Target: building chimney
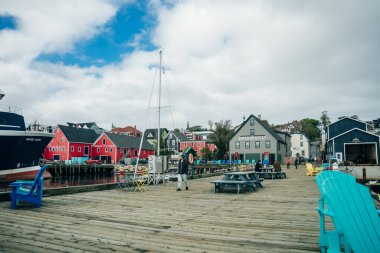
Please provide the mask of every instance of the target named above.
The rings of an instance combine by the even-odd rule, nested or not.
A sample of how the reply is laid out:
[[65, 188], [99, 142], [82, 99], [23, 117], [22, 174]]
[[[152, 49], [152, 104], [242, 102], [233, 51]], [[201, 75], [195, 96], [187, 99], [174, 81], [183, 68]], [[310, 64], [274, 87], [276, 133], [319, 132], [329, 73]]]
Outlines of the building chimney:
[[243, 121], [245, 121], [245, 116], [243, 114]]
[[258, 115], [258, 117], [261, 121], [261, 115]]

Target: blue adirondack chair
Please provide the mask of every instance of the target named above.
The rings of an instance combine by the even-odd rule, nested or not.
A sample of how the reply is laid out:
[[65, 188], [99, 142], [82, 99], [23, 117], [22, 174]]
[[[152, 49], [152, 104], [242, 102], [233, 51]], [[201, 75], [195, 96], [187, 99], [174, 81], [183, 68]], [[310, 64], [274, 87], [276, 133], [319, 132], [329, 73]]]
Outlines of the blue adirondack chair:
[[[380, 212], [376, 209], [368, 188], [356, 182], [354, 177], [345, 173], [334, 171], [324, 171], [317, 176], [316, 181], [321, 193], [321, 198], [319, 201], [318, 211], [320, 215], [320, 246], [322, 252], [340, 252], [343, 245], [345, 252], [380, 252]], [[326, 231], [325, 224], [325, 215], [330, 216], [334, 224], [336, 230]]]
[[43, 174], [47, 167], [45, 164], [40, 170], [33, 181], [17, 181], [10, 184], [11, 190], [11, 208], [16, 209], [17, 204], [21, 201], [33, 203], [39, 208], [42, 200], [43, 184]]

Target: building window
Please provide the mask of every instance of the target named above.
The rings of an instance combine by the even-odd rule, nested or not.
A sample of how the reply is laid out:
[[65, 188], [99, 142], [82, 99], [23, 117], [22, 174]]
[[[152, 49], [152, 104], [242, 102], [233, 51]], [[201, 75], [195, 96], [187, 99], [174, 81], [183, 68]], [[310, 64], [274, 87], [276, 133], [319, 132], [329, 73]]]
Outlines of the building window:
[[71, 152], [74, 152], [74, 146], [71, 147]]
[[270, 146], [270, 141], [265, 141], [265, 146], [266, 148], [270, 148], [271, 144]]
[[250, 120], [250, 126], [254, 126], [254, 119], [252, 117]]
[[201, 146], [199, 141], [197, 145], [198, 145], [199, 148]]
[[303, 140], [303, 135], [300, 135], [300, 140]]
[[167, 140], [167, 145], [169, 148], [170, 144], [170, 140]]
[[100, 153], [100, 148], [97, 148], [97, 153]]
[[134, 156], [136, 157], [138, 155], [138, 151], [136, 150], [134, 150]]
[[260, 148], [260, 141], [255, 141], [255, 148]]
[[301, 153], [302, 153], [302, 156], [305, 156], [305, 151], [303, 149]]
[[255, 135], [255, 129], [250, 129], [250, 134], [251, 136]]
[[236, 141], [235, 143], [235, 147], [236, 149], [240, 149], [240, 141]]
[[187, 147], [187, 143], [185, 141], [184, 143], [184, 147]]
[[105, 148], [105, 152], [108, 152], [108, 148]]
[[78, 147], [78, 152], [81, 152], [81, 147]]
[[104, 137], [102, 140], [102, 144], [105, 145], [106, 143], [106, 139]]
[[303, 147], [303, 142], [300, 142], [300, 147]]
[[172, 140], [172, 146], [175, 146], [175, 140]]
[[246, 149], [250, 149], [250, 141], [245, 141], [245, 147]]
[[110, 152], [112, 152], [112, 148], [110, 148]]

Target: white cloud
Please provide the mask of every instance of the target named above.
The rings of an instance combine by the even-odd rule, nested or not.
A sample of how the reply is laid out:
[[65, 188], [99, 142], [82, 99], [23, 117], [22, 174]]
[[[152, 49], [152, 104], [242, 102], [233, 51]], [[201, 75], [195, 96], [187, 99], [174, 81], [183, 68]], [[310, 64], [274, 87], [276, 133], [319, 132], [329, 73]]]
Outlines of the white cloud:
[[[357, 114], [361, 119], [370, 120], [378, 117], [379, 67], [378, 55], [380, 34], [377, 25], [380, 21], [379, 4], [375, 2], [341, 4], [337, 2], [300, 3], [291, 1], [179, 1], [169, 8], [153, 2], [151, 12], [157, 11], [158, 23], [151, 35], [154, 44], [164, 49], [164, 65], [167, 71], [163, 78], [163, 106], [168, 104], [165, 85], [169, 85], [172, 102], [175, 106], [175, 127], [185, 127], [187, 119], [192, 124], [207, 126], [208, 120], [232, 119], [235, 124], [241, 123], [243, 115], [260, 114], [271, 123], [284, 123], [295, 119], [318, 118], [323, 110], [328, 110], [333, 120], [340, 116]], [[135, 35], [136, 51], [123, 56], [123, 61], [99, 67], [84, 68], [36, 61], [35, 57], [42, 53], [56, 52], [61, 53], [75, 50], [76, 45], [104, 31], [102, 26], [116, 14], [117, 6], [104, 1], [85, 1], [75, 2], [57, 1], [23, 2], [5, 1], [0, 8], [0, 13], [8, 13], [18, 18], [20, 27], [15, 31], [0, 31], [0, 88], [6, 93], [5, 102], [23, 107], [27, 122], [36, 119], [42, 123], [51, 124], [80, 121], [95, 121], [105, 128], [110, 128], [112, 122], [119, 126], [134, 125], [143, 129], [155, 71], [153, 67], [158, 65], [158, 52], [143, 52], [139, 37]], [[163, 109], [162, 125], [172, 128], [172, 117], [167, 109]], [[156, 109], [151, 109], [147, 127], [157, 127]], [[151, 106], [157, 106], [154, 99]]]

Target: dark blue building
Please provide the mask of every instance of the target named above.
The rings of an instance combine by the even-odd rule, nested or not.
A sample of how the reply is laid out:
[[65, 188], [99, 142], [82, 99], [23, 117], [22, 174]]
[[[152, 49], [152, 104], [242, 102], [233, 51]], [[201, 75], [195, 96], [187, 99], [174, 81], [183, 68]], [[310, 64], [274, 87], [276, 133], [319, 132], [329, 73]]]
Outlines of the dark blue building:
[[334, 156], [338, 161], [343, 162], [343, 161], [350, 162], [354, 164], [379, 164], [380, 150], [380, 136], [375, 135], [367, 131], [367, 124], [358, 120], [345, 117], [329, 125], [326, 130], [327, 136], [325, 151], [326, 153], [326, 159], [329, 160]]

